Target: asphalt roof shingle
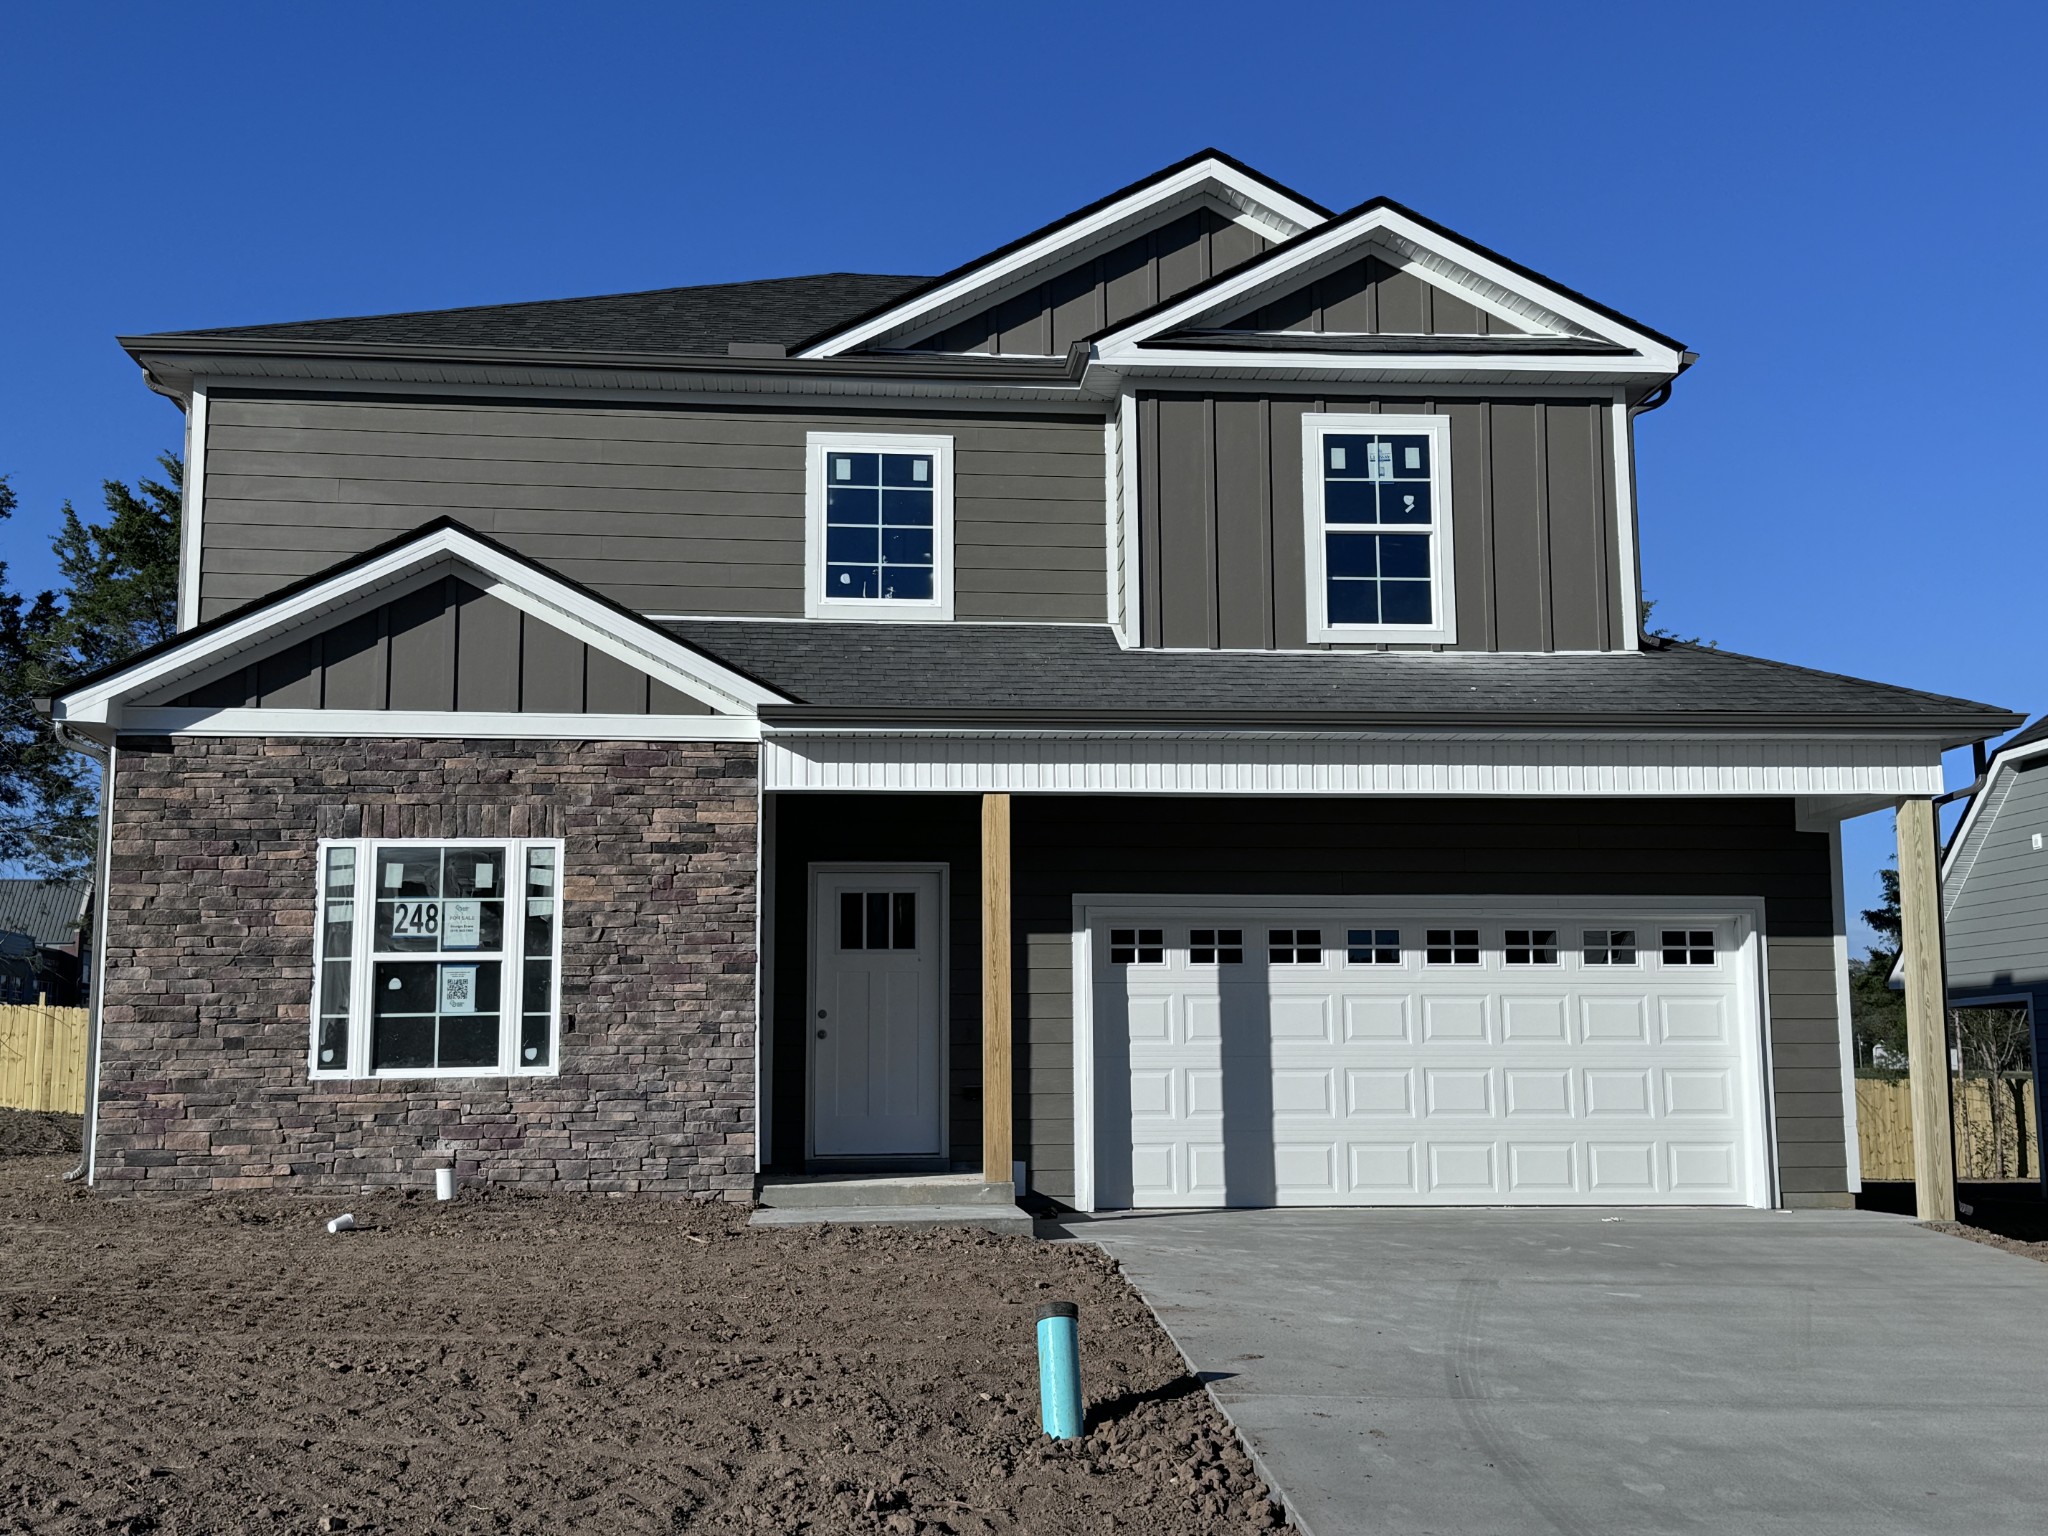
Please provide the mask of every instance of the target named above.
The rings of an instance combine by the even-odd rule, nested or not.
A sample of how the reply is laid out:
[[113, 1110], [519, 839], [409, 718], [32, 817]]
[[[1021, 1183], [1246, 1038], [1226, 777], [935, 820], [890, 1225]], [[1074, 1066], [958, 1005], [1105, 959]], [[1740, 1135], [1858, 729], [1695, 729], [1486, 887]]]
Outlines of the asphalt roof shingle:
[[48, 881], [31, 877], [0, 877], [0, 933], [29, 934], [39, 946], [66, 946], [79, 941], [79, 920], [92, 883], [88, 880]]
[[164, 333], [168, 336], [496, 349], [501, 348], [722, 355], [733, 342], [792, 345], [817, 332], [903, 295], [926, 281], [923, 277], [843, 272], [588, 297]]
[[820, 624], [802, 621], [688, 620], [661, 626], [815, 711], [909, 718], [1034, 714], [1142, 726], [1148, 717], [1226, 717], [1247, 728], [1315, 719], [1334, 723], [1455, 727], [1462, 723], [1541, 722], [1680, 730], [1768, 722], [1817, 730], [1871, 728], [1939, 733], [1967, 740], [2008, 728], [2013, 716], [1992, 706], [1688, 645], [1594, 655], [1448, 652], [1261, 652], [1122, 649], [1107, 626], [1003, 624]]

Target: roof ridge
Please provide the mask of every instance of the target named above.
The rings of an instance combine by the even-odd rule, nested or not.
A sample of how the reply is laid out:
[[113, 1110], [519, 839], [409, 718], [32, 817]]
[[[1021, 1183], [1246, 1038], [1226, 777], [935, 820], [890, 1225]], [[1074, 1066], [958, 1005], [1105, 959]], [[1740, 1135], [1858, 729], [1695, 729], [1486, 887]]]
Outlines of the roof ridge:
[[287, 327], [336, 324], [353, 321], [384, 321], [498, 312], [624, 299], [642, 299], [663, 295], [765, 287], [769, 285], [848, 278], [894, 280], [915, 283], [927, 281], [920, 275], [837, 270], [713, 283], [682, 285], [444, 307], [309, 317], [295, 320], [258, 322], [241, 325], [143, 333], [129, 339], [143, 341], [193, 336], [225, 337], [256, 332], [273, 332]]

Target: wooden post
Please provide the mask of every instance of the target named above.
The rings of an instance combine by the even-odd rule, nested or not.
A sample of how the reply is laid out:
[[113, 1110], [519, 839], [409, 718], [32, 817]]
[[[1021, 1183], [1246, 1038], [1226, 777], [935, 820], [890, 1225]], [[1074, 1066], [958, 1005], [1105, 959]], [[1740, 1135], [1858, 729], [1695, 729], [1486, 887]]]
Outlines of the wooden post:
[[1953, 1221], [1956, 1216], [1955, 1166], [1936, 810], [1931, 799], [1903, 800], [1896, 813], [1903, 960], [1917, 1214], [1922, 1221]]
[[991, 1184], [1011, 1182], [1013, 1156], [1011, 818], [1010, 796], [1004, 792], [983, 795], [981, 857], [982, 927], [982, 1099], [984, 1180]]

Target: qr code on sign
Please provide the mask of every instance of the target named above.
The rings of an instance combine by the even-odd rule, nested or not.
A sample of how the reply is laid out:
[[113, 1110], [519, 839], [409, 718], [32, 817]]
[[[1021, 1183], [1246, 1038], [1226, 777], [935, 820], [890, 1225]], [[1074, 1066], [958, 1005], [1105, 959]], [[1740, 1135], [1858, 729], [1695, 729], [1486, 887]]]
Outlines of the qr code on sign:
[[473, 966], [443, 967], [440, 976], [440, 1011], [444, 1013], [471, 1013], [475, 1011], [477, 968]]

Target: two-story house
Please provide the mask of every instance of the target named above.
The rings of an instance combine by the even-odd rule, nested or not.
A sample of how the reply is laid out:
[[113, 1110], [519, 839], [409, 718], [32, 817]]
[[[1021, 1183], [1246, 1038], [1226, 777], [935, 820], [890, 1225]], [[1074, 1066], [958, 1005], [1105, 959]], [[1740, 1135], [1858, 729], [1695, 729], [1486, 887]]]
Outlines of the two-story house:
[[1633, 431], [1694, 359], [1678, 342], [1383, 198], [1338, 214], [1213, 151], [1181, 162], [937, 278], [839, 273], [604, 297], [131, 337], [123, 343], [190, 424], [181, 635], [55, 701], [66, 738], [104, 753], [110, 774], [91, 1174], [104, 1185], [181, 1188], [402, 1183], [449, 1155], [481, 1179], [748, 1197], [761, 1174], [956, 1169], [1087, 1209], [1218, 1204], [1847, 1204], [1856, 1176], [1837, 829], [1842, 816], [1942, 791], [1941, 753], [2018, 723], [1997, 708], [1649, 638], [1641, 632]]

